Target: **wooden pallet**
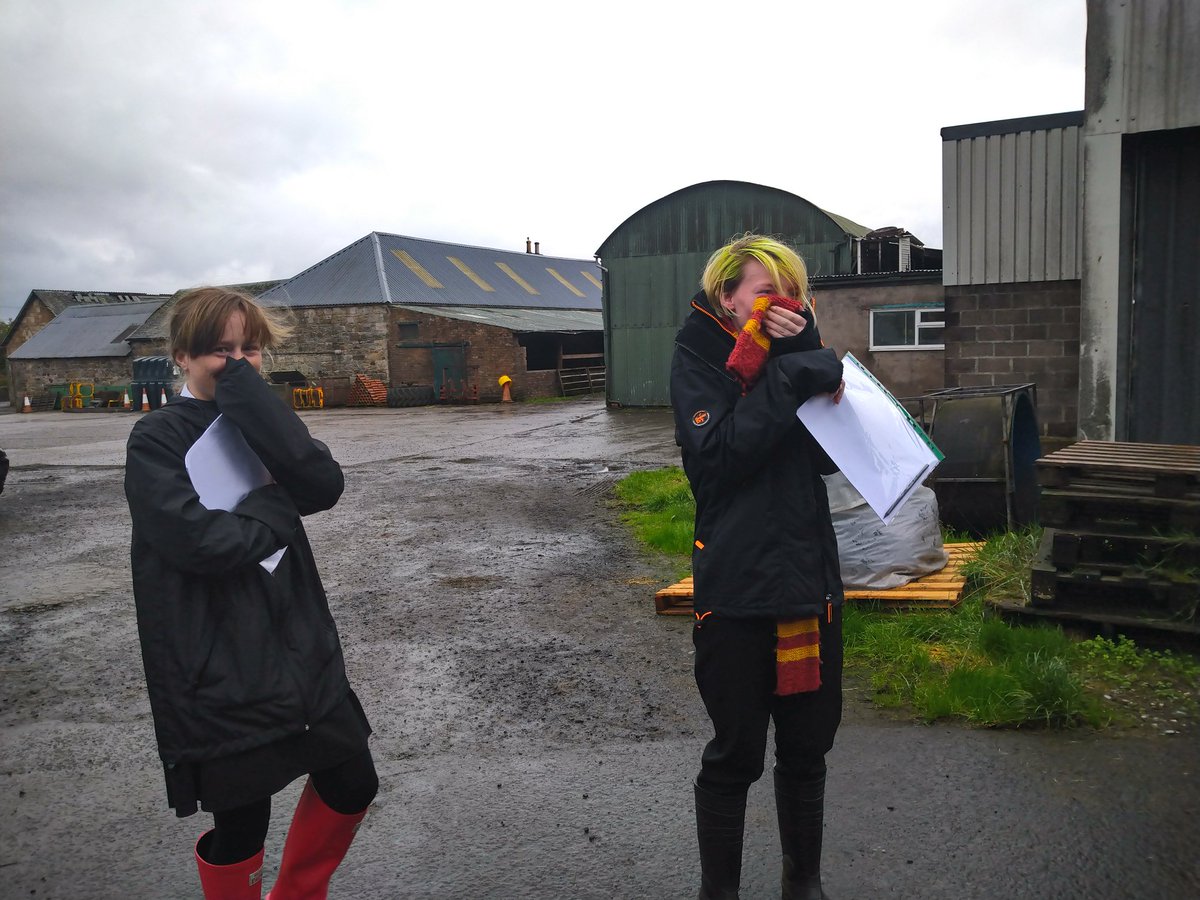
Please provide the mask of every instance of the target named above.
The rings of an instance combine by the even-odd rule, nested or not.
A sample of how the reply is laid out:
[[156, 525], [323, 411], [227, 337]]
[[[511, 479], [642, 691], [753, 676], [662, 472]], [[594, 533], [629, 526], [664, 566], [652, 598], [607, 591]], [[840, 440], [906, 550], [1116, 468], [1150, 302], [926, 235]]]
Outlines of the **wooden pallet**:
[[1045, 488], [1067, 489], [1085, 494], [1105, 494], [1113, 496], [1136, 496], [1200, 500], [1200, 446], [1166, 445], [1092, 441], [1081, 441], [1039, 459], [1036, 464], [1039, 483]]
[[1097, 493], [1078, 491], [1069, 488], [1065, 490], [1042, 489], [1039, 502], [1039, 519], [1044, 526], [1070, 530], [1101, 529], [1123, 534], [1144, 534], [1155, 529], [1166, 531], [1200, 531], [1200, 500], [1177, 499], [1153, 496], [1124, 496], [1107, 492]]
[[989, 607], [1007, 621], [1018, 624], [1037, 622], [1057, 623], [1065, 628], [1071, 628], [1112, 638], [1121, 634], [1150, 645], [1193, 650], [1200, 649], [1200, 623], [1174, 620], [1092, 608], [1049, 608], [1004, 601], [989, 603]]
[[1095, 567], [1104, 570], [1162, 566], [1178, 568], [1200, 568], [1200, 536], [1183, 533], [1178, 536], [1114, 534], [1084, 530], [1070, 532], [1046, 529], [1051, 532], [1049, 561], [1058, 569], [1069, 569], [1079, 565]]
[[[1040, 608], [1086, 609], [1097, 612], [1146, 615], [1186, 621], [1196, 620], [1200, 597], [1200, 584], [1195, 579], [1171, 578], [1168, 570], [1142, 566], [1135, 561], [1123, 561], [1116, 550], [1122, 547], [1149, 546], [1155, 538], [1121, 537], [1073, 534], [1048, 528], [1044, 531], [1037, 558], [1031, 569], [1031, 605]], [[1089, 547], [1092, 554], [1097, 555], [1105, 548], [1112, 548], [1107, 558], [1067, 562], [1071, 553], [1063, 553], [1064, 548], [1077, 553], [1081, 546]]]
[[691, 615], [693, 611], [693, 576], [688, 576], [680, 581], [656, 592], [655, 597], [656, 613], [660, 615]]
[[[877, 603], [888, 609], [898, 610], [919, 609], [949, 609], [961, 602], [966, 580], [961, 571], [963, 564], [977, 553], [983, 542], [968, 542], [944, 545], [950, 560], [941, 571], [920, 578], [901, 586], [883, 590], [846, 590], [845, 597], [847, 602], [866, 603]], [[655, 593], [656, 612], [660, 615], [691, 615], [693, 608], [693, 580], [690, 576]]]

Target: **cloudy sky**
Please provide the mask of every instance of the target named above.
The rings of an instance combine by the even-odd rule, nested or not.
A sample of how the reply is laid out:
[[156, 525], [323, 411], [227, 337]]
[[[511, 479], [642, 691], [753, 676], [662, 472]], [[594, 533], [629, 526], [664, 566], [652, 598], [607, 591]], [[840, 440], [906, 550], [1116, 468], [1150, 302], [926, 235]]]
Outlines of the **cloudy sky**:
[[736, 3], [702, 0], [607, 0], [603, 3], [370, 0], [207, 0], [201, 4], [152, 0], [4, 0], [0, 20], [0, 318], [12, 319], [32, 288], [168, 292], [193, 285], [287, 278], [373, 230], [521, 251], [529, 235], [550, 255], [587, 258], [625, 218], [649, 202], [689, 184], [714, 179], [746, 180], [785, 189], [870, 227], [901, 224], [932, 246], [941, 246], [940, 132], [946, 126], [1083, 108], [1085, 0], [795, 0]]

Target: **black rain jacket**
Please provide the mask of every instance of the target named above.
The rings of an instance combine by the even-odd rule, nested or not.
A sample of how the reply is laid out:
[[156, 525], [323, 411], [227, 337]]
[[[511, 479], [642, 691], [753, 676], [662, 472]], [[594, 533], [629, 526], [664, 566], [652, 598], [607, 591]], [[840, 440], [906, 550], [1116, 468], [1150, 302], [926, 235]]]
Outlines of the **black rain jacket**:
[[[160, 755], [166, 764], [201, 761], [241, 752], [305, 730], [339, 704], [349, 691], [339, 639], [300, 516], [333, 507], [345, 487], [342, 472], [328, 451], [244, 360], [230, 360], [216, 381], [215, 403], [181, 397], [140, 419], [128, 440], [125, 487], [132, 518], [132, 574], [141, 648]], [[236, 425], [277, 482], [252, 491], [232, 512], [203, 508], [185, 467], [185, 453], [221, 413]], [[273, 575], [258, 562], [282, 547], [288, 548]]]
[[808, 323], [799, 336], [772, 341], [770, 356], [759, 381], [745, 394], [738, 380], [726, 371], [725, 363], [736, 342], [735, 334], [711, 313], [701, 292], [692, 302], [693, 311], [677, 335], [670, 382], [677, 444], [682, 448], [682, 462], [697, 505], [693, 553], [694, 607], [698, 615], [711, 611], [733, 618], [797, 618], [826, 614], [826, 604], [841, 605], [843, 597], [836, 541], [822, 475], [837, 469], [796, 416], [797, 407], [816, 394], [837, 391], [843, 367], [832, 349], [824, 349], [811, 312], [804, 313]]

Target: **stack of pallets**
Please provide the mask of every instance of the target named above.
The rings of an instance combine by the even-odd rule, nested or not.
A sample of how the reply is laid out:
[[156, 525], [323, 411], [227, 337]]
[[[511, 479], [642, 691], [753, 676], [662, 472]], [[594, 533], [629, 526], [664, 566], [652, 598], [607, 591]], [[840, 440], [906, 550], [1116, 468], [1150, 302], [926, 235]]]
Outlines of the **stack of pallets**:
[[[938, 572], [915, 579], [906, 584], [887, 589], [863, 590], [845, 590], [846, 603], [874, 604], [884, 609], [901, 610], [932, 609], [952, 609], [962, 601], [966, 580], [961, 567], [977, 553], [983, 542], [945, 543], [948, 559], [947, 565]], [[660, 615], [691, 615], [693, 610], [693, 580], [690, 576], [655, 593], [656, 612]]]
[[1039, 555], [1032, 572], [1031, 603], [1023, 615], [1088, 625], [1104, 633], [1125, 633], [1132, 637], [1163, 636], [1200, 637], [1200, 447], [1087, 441], [1082, 441], [1042, 458], [1036, 465], [1041, 486], [1040, 519], [1045, 529]]

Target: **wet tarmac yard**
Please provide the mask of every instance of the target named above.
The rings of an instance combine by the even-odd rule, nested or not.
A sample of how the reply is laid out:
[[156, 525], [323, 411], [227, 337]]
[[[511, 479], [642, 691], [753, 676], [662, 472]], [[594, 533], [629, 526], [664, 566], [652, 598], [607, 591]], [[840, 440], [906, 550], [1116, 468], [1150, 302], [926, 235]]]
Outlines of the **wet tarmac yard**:
[[[688, 619], [653, 615], [653, 590], [680, 574], [675, 563], [642, 553], [620, 523], [610, 490], [622, 473], [678, 461], [666, 410], [607, 411], [597, 400], [566, 403], [306, 412], [305, 419], [347, 470], [347, 491], [337, 507], [306, 522], [342, 637], [352, 681], [372, 721], [381, 792], [333, 886], [331, 896], [353, 898], [692, 898], [699, 884], [689, 787], [709, 726], [693, 683]], [[13, 463], [0, 509], [0, 898], [198, 898], [190, 847], [210, 817], [176, 819], [166, 805], [140, 663], [129, 578], [128, 515], [122, 492], [124, 441], [137, 414], [0, 415], [0, 441]], [[829, 761], [824, 871], [833, 898], [1176, 898], [1200, 896], [1200, 742], [1194, 730], [1173, 736], [980, 730], [953, 724], [917, 725], [874, 710], [851, 681], [843, 726]], [[769, 776], [750, 793], [742, 897], [778, 897], [779, 856]], [[270, 885], [300, 783], [277, 797], [265, 864]]]

